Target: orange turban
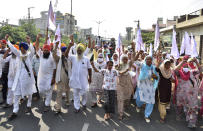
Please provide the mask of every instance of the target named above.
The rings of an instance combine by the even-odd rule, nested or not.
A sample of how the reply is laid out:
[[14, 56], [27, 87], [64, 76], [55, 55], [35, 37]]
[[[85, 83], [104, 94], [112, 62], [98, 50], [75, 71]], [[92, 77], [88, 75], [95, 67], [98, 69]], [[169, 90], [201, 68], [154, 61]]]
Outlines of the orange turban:
[[66, 44], [65, 43], [61, 43], [61, 47], [66, 47]]
[[16, 45], [15, 43], [14, 47], [18, 50], [19, 50], [19, 45]]
[[50, 46], [53, 47], [54, 45], [54, 43], [50, 43]]

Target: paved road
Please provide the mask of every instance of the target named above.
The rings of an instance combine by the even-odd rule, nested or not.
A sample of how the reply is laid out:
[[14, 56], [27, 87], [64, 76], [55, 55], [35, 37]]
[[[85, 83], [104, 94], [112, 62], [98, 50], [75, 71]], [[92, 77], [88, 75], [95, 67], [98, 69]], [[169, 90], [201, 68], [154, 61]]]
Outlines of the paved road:
[[[4, 109], [0, 108], [0, 131], [11, 131], [9, 130], [18, 131], [49, 131], [47, 130], [54, 131], [118, 131], [126, 131], [130, 130], [143, 131], [191, 131], [187, 127], [187, 123], [183, 121], [179, 122], [175, 121], [175, 114], [173, 108], [170, 113], [167, 117], [167, 122], [164, 124], [160, 124], [159, 120], [159, 116], [157, 106], [155, 106], [154, 111], [152, 115], [152, 120], [150, 124], [145, 123], [143, 113], [136, 113], [135, 106], [134, 102], [132, 102], [129, 108], [125, 114], [125, 119], [121, 121], [118, 120], [117, 115], [114, 115], [112, 119], [106, 122], [103, 118], [104, 112], [102, 106], [92, 109], [89, 102], [87, 105], [87, 110], [81, 112], [77, 114], [73, 113], [73, 104], [68, 108], [64, 106], [61, 114], [57, 115], [50, 111], [46, 113], [43, 112], [43, 105], [44, 105], [42, 100], [38, 101], [34, 101], [32, 105], [32, 114], [28, 115], [25, 114], [24, 111], [26, 104], [24, 103], [20, 106], [20, 110], [18, 118], [12, 121], [7, 121], [7, 117], [12, 111], [12, 109]], [[197, 131], [203, 131], [203, 121], [199, 121]], [[54, 97], [51, 104], [53, 108], [54, 102]], [[53, 96], [55, 96], [55, 91]]]

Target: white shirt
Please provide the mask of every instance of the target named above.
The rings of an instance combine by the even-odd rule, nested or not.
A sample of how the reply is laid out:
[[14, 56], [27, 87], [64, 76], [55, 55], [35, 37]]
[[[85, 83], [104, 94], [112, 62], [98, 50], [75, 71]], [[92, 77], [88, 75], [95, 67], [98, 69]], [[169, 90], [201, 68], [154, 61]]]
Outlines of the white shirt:
[[72, 55], [70, 56], [69, 56], [68, 60], [70, 60], [72, 64], [72, 71], [70, 79], [69, 86], [72, 88], [81, 89], [85, 89], [85, 91], [88, 87], [88, 69], [92, 69], [91, 68], [90, 60], [87, 57], [83, 56], [84, 57], [80, 60], [78, 60], [76, 55]]
[[16, 73], [18, 66], [17, 67], [18, 63], [17, 65], [19, 58], [15, 57], [17, 58], [12, 58], [12, 55], [11, 55], [7, 57], [6, 58], [4, 61], [5, 62], [9, 62], [9, 66], [8, 79], [8, 88], [12, 88], [12, 87]]
[[116, 90], [117, 82], [118, 71], [114, 69], [113, 68], [110, 72], [108, 69], [102, 69], [101, 71], [100, 69], [100, 74], [101, 72], [104, 76], [103, 87], [103, 89], [108, 90]]

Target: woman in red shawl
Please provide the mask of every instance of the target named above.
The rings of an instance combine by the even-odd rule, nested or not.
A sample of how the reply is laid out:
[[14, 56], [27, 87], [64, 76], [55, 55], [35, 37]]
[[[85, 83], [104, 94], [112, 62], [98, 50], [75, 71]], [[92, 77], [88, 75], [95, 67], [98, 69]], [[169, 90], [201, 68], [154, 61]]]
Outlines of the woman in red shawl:
[[186, 115], [186, 121], [188, 121], [188, 127], [191, 128], [195, 128], [196, 126], [197, 119], [198, 105], [198, 96], [199, 88], [195, 79], [195, 75], [198, 74], [199, 74], [200, 66], [196, 59], [194, 59], [194, 61], [196, 64], [199, 70], [190, 70], [187, 61], [188, 57], [184, 57], [183, 61], [175, 68], [175, 75], [176, 73], [178, 83], [176, 91], [176, 107], [177, 105], [176, 114], [177, 120], [180, 120], [183, 109]]

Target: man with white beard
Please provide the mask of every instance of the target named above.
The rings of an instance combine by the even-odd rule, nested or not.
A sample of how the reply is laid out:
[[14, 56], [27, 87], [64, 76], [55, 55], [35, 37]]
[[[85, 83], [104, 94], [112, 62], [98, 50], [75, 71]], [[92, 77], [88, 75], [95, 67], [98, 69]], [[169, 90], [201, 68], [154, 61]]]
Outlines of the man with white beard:
[[45, 43], [43, 46], [43, 50], [42, 52], [39, 48], [39, 41], [40, 35], [37, 36], [36, 45], [36, 51], [38, 55], [40, 58], [40, 65], [38, 75], [38, 84], [39, 92], [45, 95], [45, 105], [44, 112], [47, 112], [49, 109], [52, 97], [52, 93], [53, 91], [52, 86], [55, 82], [56, 66], [56, 64], [53, 57], [51, 51], [51, 46]]
[[[18, 59], [17, 65], [17, 69], [14, 81], [12, 86], [12, 90], [14, 94], [14, 100], [13, 113], [9, 116], [9, 120], [12, 120], [16, 118], [17, 117], [17, 113], [19, 110], [19, 100], [25, 97], [26, 95], [28, 99], [27, 102], [27, 106], [26, 113], [32, 112], [31, 111], [31, 106], [32, 98], [32, 94], [36, 92], [35, 81], [32, 69], [32, 65], [31, 61], [34, 55], [34, 48], [32, 44], [28, 44], [24, 42], [19, 43], [19, 47], [20, 51], [19, 51], [9, 42], [8, 41], [8, 45], [12, 53], [13, 52], [15, 54]], [[27, 50], [30, 48], [30, 51]]]
[[[83, 109], [86, 109], [87, 96], [88, 82], [91, 83], [92, 72], [91, 67], [90, 60], [86, 57], [83, 54], [85, 50], [85, 47], [81, 44], [78, 45], [76, 49], [77, 53], [76, 55], [69, 55], [70, 48], [73, 46], [74, 42], [72, 40], [68, 47], [65, 53], [65, 56], [71, 61], [72, 65], [72, 72], [69, 83], [70, 88], [73, 88], [74, 103], [75, 113], [78, 113], [80, 110], [80, 96], [82, 96], [82, 103]], [[89, 41], [90, 42], [91, 42], [90, 38]]]
[[66, 46], [62, 47], [61, 48], [61, 52], [58, 48], [59, 42], [57, 42], [53, 51], [53, 57], [57, 65], [56, 77], [57, 93], [56, 99], [56, 103], [54, 107], [56, 113], [60, 113], [61, 112], [62, 102], [62, 96], [63, 88], [65, 88], [65, 90], [66, 98], [65, 96], [66, 102], [66, 106], [69, 106], [70, 102], [69, 104], [69, 99], [70, 89], [68, 83], [69, 85], [69, 74], [68, 70], [69, 66], [71, 66], [68, 62], [64, 55], [67, 48]]

